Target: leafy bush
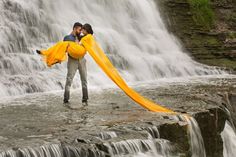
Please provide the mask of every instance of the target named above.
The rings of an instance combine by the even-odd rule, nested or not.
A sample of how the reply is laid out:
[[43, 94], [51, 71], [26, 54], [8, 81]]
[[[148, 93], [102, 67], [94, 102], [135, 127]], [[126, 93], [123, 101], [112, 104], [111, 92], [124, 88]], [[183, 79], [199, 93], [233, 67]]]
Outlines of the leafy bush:
[[210, 4], [209, 0], [189, 0], [190, 5], [193, 11], [193, 17], [195, 22], [200, 25], [204, 26], [205, 28], [210, 29], [214, 24], [214, 13], [210, 6]]

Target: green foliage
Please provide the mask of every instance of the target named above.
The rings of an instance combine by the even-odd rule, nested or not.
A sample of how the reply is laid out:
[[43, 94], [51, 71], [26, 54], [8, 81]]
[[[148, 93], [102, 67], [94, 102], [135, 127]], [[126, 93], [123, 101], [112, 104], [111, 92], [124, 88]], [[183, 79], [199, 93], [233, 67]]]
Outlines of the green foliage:
[[213, 26], [214, 22], [214, 15], [213, 11], [210, 6], [209, 0], [188, 0], [192, 9], [193, 16], [194, 20], [197, 24], [201, 25], [207, 29], [209, 29]]
[[236, 37], [236, 32], [229, 32], [228, 37], [230, 39], [235, 39]]
[[232, 13], [234, 14], [231, 14], [228, 20], [232, 21], [232, 22], [236, 23], [236, 13]]

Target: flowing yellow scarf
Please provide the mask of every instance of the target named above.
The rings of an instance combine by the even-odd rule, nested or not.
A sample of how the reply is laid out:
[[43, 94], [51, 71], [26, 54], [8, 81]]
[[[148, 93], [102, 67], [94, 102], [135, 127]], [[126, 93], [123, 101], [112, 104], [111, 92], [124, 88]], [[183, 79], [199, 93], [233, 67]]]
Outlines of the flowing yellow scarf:
[[86, 54], [86, 50], [89, 53], [94, 60], [106, 74], [114, 83], [118, 86], [131, 98], [136, 102], [145, 108], [151, 111], [158, 112], [163, 112], [174, 113], [174, 112], [155, 103], [143, 97], [128, 86], [121, 76], [119, 74], [117, 70], [112, 64], [106, 55], [95, 40], [93, 36], [89, 34], [81, 39], [82, 46], [74, 42], [59, 42], [55, 45], [47, 50], [41, 51], [42, 55], [43, 55], [46, 62], [49, 67], [56, 63], [59, 63], [65, 60], [66, 60], [66, 52], [72, 57], [76, 59], [82, 58]]

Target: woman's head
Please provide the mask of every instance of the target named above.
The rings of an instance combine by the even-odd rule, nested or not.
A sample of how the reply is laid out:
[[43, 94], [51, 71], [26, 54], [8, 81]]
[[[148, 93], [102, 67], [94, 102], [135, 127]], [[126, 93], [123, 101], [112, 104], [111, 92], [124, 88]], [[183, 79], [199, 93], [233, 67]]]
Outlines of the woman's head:
[[93, 30], [91, 25], [86, 23], [86, 25], [85, 23], [82, 27], [82, 32], [84, 35], [91, 34], [93, 35]]

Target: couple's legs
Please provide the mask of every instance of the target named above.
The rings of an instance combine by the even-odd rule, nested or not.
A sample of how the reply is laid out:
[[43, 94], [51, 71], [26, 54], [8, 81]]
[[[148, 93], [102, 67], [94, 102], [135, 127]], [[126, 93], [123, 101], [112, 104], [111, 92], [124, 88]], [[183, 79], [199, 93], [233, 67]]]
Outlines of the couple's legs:
[[65, 89], [64, 96], [64, 101], [65, 103], [69, 101], [70, 97], [70, 90], [73, 80], [74, 77], [77, 71], [78, 70], [79, 70], [81, 82], [83, 98], [82, 96], [82, 102], [87, 102], [88, 98], [87, 80], [87, 76], [86, 61], [84, 58], [79, 60], [79, 61], [74, 59], [70, 57], [68, 57], [67, 74]]

